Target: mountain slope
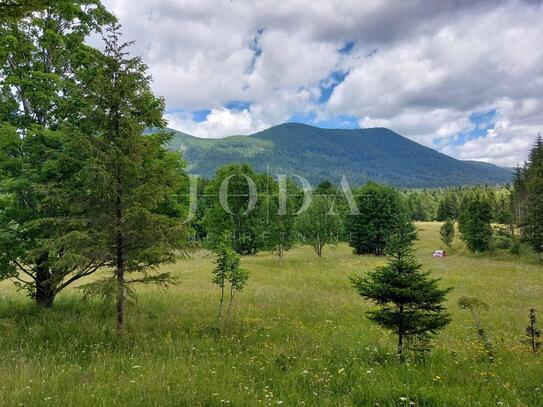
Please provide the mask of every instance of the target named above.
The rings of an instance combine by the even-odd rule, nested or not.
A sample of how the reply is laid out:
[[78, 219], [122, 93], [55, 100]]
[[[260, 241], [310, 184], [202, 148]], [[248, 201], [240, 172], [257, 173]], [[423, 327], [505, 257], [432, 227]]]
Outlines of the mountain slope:
[[381, 128], [345, 130], [335, 129], [322, 129], [298, 123], [287, 123], [247, 136], [234, 136], [221, 139], [201, 139], [175, 131], [170, 147], [174, 150], [182, 151], [189, 164], [189, 172], [210, 178], [218, 167], [231, 162], [247, 162], [258, 171], [264, 172], [268, 169], [271, 174], [285, 173], [303, 176], [313, 184], [328, 179], [337, 184], [344, 173], [351, 185], [359, 185], [370, 180], [398, 186], [415, 188], [486, 183], [491, 184], [501, 184], [511, 181], [511, 171], [491, 164], [469, 161], [460, 161], [418, 144], [388, 129]]

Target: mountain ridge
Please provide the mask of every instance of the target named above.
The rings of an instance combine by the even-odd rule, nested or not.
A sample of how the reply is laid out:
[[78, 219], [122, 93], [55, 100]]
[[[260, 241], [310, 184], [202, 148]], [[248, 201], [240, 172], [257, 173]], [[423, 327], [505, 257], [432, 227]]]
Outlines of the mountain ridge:
[[486, 184], [496, 185], [510, 182], [513, 171], [489, 163], [458, 160], [406, 138], [388, 128], [350, 129], [325, 129], [299, 123], [284, 123], [247, 136], [235, 135], [219, 139], [204, 139], [171, 129], [172, 139], [168, 148], [182, 152], [189, 165], [188, 172], [210, 178], [218, 167], [233, 162], [246, 162], [261, 172], [296, 174], [304, 177], [314, 184], [326, 179], [338, 184], [343, 173], [351, 185], [359, 185], [371, 180], [400, 187], [418, 188]]

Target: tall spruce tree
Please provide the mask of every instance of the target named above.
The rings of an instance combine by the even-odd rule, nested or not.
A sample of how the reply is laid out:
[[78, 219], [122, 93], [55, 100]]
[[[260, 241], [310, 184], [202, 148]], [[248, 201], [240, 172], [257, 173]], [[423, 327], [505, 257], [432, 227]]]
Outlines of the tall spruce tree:
[[347, 230], [349, 237], [349, 241], [356, 254], [367, 254], [384, 255], [387, 241], [393, 232], [402, 227], [411, 228], [413, 240], [415, 230], [410, 220], [410, 214], [399, 193], [391, 187], [385, 186], [370, 182], [355, 192], [357, 204], [361, 214], [348, 215]]
[[147, 68], [140, 58], [128, 56], [129, 43], [121, 43], [118, 25], [112, 25], [104, 39], [106, 47], [100, 68], [95, 71], [94, 80], [86, 90], [91, 108], [84, 115], [95, 130], [95, 136], [86, 147], [85, 167], [81, 176], [85, 180], [86, 191], [82, 204], [88, 208], [89, 217], [92, 224], [96, 249], [112, 271], [112, 276], [86, 286], [87, 293], [113, 292], [116, 304], [118, 330], [122, 330], [125, 324], [125, 305], [127, 297], [133, 293], [132, 284], [137, 283], [166, 284], [172, 280], [168, 273], [151, 273], [164, 263], [173, 262], [186, 244], [187, 231], [181, 220], [167, 211], [162, 210], [162, 204], [179, 190], [183, 181], [184, 165], [178, 154], [168, 151], [165, 146], [171, 136], [165, 133], [143, 135], [146, 128], [162, 128], [165, 124], [163, 117], [164, 101], [154, 96], [150, 87], [150, 77], [146, 75]]
[[95, 52], [85, 44], [85, 39], [90, 33], [100, 31], [102, 26], [115, 18], [96, 0], [60, 0], [55, 2], [19, 1], [10, 2], [12, 13], [0, 20], [0, 186], [2, 205], [0, 212], [0, 279], [10, 278], [39, 304], [46, 307], [51, 306], [57, 294], [74, 281], [95, 271], [102, 263], [88, 244], [92, 241], [86, 232], [87, 225], [80, 207], [73, 205], [72, 198], [81, 192], [81, 183], [77, 178], [82, 162], [66, 128], [79, 125], [81, 99], [80, 88], [91, 67]]
[[525, 239], [540, 256], [543, 251], [543, 140], [540, 135], [536, 140], [535, 144], [530, 153], [529, 160], [526, 169], [526, 178], [525, 182], [526, 188], [526, 198], [525, 207], [526, 209], [524, 222], [525, 230]]
[[494, 217], [492, 204], [487, 194], [480, 190], [473, 190], [465, 195], [462, 205], [462, 211], [459, 217], [458, 227], [461, 234], [461, 238], [466, 244], [469, 250], [473, 252], [482, 252], [490, 250], [493, 233], [493, 229], [491, 223]]
[[368, 312], [368, 318], [385, 328], [393, 332], [397, 337], [397, 353], [400, 361], [404, 361], [404, 352], [407, 344], [415, 350], [420, 343], [427, 344], [429, 339], [450, 322], [450, 317], [443, 304], [450, 289], [441, 289], [438, 285], [439, 279], [430, 279], [430, 273], [422, 271], [422, 267], [415, 259], [413, 253], [412, 229], [404, 227], [399, 228], [389, 237], [386, 251], [391, 257], [387, 265], [379, 267], [365, 276], [351, 278], [352, 285], [362, 297], [375, 303], [380, 308]]
[[441, 226], [440, 230], [440, 234], [442, 242], [450, 249], [451, 248], [455, 233], [455, 226], [454, 222], [450, 219], [449, 219]]

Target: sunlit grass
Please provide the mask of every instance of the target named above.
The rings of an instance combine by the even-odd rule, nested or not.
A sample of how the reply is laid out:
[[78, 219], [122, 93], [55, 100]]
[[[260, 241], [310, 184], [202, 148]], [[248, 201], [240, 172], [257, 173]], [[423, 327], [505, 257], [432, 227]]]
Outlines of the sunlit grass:
[[[22, 293], [18, 293], [7, 283], [0, 284], [0, 405], [81, 405], [85, 406], [146, 405], [216, 406], [223, 405], [403, 405], [438, 406], [543, 405], [543, 354], [532, 354], [528, 345], [523, 343], [529, 308], [535, 305], [543, 323], [543, 270], [532, 257], [517, 261], [506, 252], [493, 256], [467, 254], [458, 240], [450, 257], [434, 259], [431, 252], [439, 247], [439, 224], [424, 223], [418, 225], [421, 231], [416, 257], [447, 286], [455, 287], [447, 302], [454, 320], [434, 342], [433, 352], [427, 357], [400, 365], [394, 355], [394, 338], [365, 319], [364, 313], [371, 305], [362, 301], [349, 284], [348, 276], [363, 273], [386, 260], [379, 258], [353, 255], [348, 246], [326, 247], [320, 260], [309, 247], [297, 247], [281, 260], [267, 253], [243, 258], [243, 266], [251, 272], [248, 286], [236, 299], [232, 321], [221, 337], [216, 335], [213, 325], [218, 303], [218, 290], [211, 282], [212, 257], [204, 252], [197, 253], [193, 258], [168, 267], [179, 279], [180, 285], [166, 289], [146, 287], [139, 290], [139, 300], [129, 307], [127, 331], [121, 339], [115, 334], [113, 314], [96, 303], [82, 303], [79, 291], [72, 289], [61, 295], [53, 310], [43, 311], [34, 308]], [[495, 363], [486, 360], [469, 314], [456, 305], [460, 296], [476, 296], [491, 306], [483, 321], [496, 350]]]

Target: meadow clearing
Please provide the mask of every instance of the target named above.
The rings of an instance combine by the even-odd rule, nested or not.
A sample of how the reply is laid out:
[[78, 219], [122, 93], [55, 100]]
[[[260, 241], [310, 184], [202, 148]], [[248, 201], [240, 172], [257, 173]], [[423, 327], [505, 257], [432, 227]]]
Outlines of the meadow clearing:
[[[543, 269], [534, 258], [525, 257], [519, 260], [506, 253], [479, 255], [469, 254], [457, 240], [451, 257], [431, 258], [432, 250], [439, 248], [439, 223], [418, 223], [417, 259], [447, 286], [454, 287], [446, 302], [454, 320], [436, 339], [430, 355], [400, 365], [396, 359], [394, 337], [366, 320], [364, 312], [372, 306], [360, 298], [350, 284], [348, 276], [359, 275], [384, 262], [383, 258], [353, 255], [349, 246], [325, 247], [323, 258], [318, 258], [310, 247], [297, 247], [280, 260], [276, 256], [265, 253], [242, 258], [242, 265], [251, 272], [246, 290], [237, 297], [229, 326], [218, 336], [214, 330], [219, 294], [218, 288], [211, 283], [213, 255], [202, 251], [167, 268], [180, 280], [178, 285], [164, 289], [145, 287], [140, 290], [138, 300], [128, 307], [126, 332], [121, 338], [116, 334], [112, 309], [104, 309], [98, 301], [82, 302], [80, 292], [74, 287], [62, 293], [52, 310], [40, 310], [8, 282], [0, 283], [0, 406], [109, 406], [113, 405], [244, 406], [260, 405], [311, 406], [536, 406], [543, 405], [543, 351], [535, 355], [524, 341], [529, 309], [535, 307], [543, 323]], [[491, 306], [482, 320], [495, 349], [495, 363], [489, 363], [478, 339], [471, 315], [456, 304], [460, 296], [475, 296]]]

